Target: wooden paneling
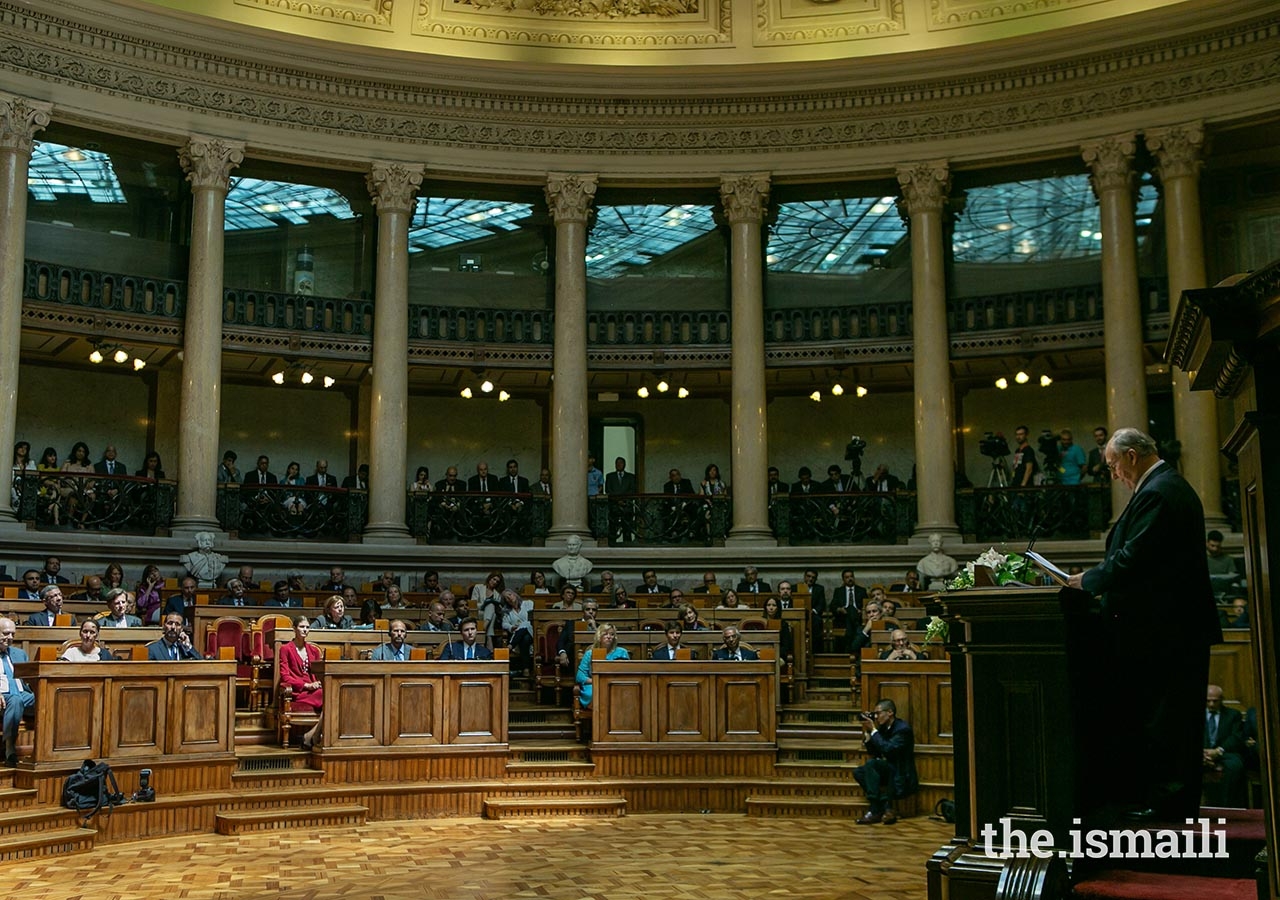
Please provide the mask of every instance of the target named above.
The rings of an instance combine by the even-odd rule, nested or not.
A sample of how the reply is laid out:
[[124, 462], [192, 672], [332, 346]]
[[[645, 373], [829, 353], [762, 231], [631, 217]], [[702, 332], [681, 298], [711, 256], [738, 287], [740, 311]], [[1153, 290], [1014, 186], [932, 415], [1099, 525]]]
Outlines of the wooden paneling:
[[1224, 630], [1224, 643], [1210, 647], [1210, 683], [1217, 684], [1223, 688], [1225, 703], [1236, 708], [1242, 712], [1257, 705], [1256, 673], [1250, 633], [1247, 629]]

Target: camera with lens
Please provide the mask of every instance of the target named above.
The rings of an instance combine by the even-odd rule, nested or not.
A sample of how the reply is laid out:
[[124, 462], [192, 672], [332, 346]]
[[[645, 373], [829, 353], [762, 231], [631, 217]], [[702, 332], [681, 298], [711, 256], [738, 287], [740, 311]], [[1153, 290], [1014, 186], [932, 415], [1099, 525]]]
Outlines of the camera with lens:
[[1008, 442], [1002, 433], [985, 432], [979, 444], [979, 449], [982, 455], [994, 458], [1007, 456], [1010, 452]]
[[156, 793], [154, 789], [150, 784], [150, 779], [153, 771], [149, 768], [142, 768], [139, 773], [139, 785], [138, 789], [131, 798], [132, 802], [155, 802], [156, 798]]
[[861, 475], [861, 460], [863, 452], [867, 445], [866, 441], [857, 435], [853, 435], [846, 446], [844, 456], [845, 460], [850, 461], [850, 476], [856, 477]]
[[1060, 457], [1058, 446], [1058, 437], [1048, 429], [1043, 429], [1037, 439], [1038, 445], [1046, 467], [1056, 467]]

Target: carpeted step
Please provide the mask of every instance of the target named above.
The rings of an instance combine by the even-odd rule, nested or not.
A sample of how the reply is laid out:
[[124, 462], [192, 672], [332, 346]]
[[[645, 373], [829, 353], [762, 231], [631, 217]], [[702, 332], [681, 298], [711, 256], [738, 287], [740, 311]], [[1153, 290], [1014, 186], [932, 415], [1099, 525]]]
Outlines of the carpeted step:
[[1126, 870], [1104, 870], [1075, 885], [1071, 896], [1077, 900], [1211, 900], [1258, 900], [1257, 883], [1252, 879], [1169, 874]]

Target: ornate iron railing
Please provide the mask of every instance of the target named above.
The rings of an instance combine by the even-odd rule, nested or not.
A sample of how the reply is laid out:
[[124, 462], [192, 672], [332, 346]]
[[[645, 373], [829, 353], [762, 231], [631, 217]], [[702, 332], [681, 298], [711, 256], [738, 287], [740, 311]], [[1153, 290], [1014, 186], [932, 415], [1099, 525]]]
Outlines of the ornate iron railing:
[[232, 483], [218, 485], [216, 512], [220, 527], [239, 537], [348, 541], [360, 535], [367, 521], [368, 496], [366, 491], [295, 485], [244, 485]]
[[978, 488], [956, 492], [956, 508], [958, 523], [962, 532], [974, 535], [978, 542], [1000, 540], [1030, 540], [1033, 535], [1039, 540], [1068, 539], [1085, 539], [1107, 530], [1111, 511], [1109, 485], [1089, 484], [1075, 486], [1049, 485], [1027, 488]]
[[186, 282], [181, 281], [100, 271], [28, 259], [24, 266], [25, 297], [39, 301], [68, 304], [73, 306], [136, 315], [181, 319], [184, 315]]
[[732, 498], [721, 496], [711, 498], [694, 495], [638, 494], [621, 496], [597, 496], [589, 501], [589, 524], [594, 538], [607, 541], [611, 546], [638, 545], [710, 545], [725, 540], [732, 521]]
[[33, 523], [37, 529], [83, 529], [142, 534], [155, 534], [169, 527], [173, 519], [177, 482], [125, 476], [89, 475], [48, 472], [28, 472], [14, 477], [11, 500], [19, 519]]
[[915, 520], [915, 492], [898, 491], [885, 493], [865, 493], [784, 495], [770, 503], [770, 522], [777, 537], [786, 539], [793, 545], [837, 543], [862, 544], [893, 544], [901, 536], [910, 536]]
[[588, 311], [587, 320], [587, 338], [590, 345], [662, 345], [723, 345], [730, 343], [731, 329], [730, 315], [727, 310], [632, 311], [621, 310]]
[[373, 302], [363, 299], [331, 298], [247, 289], [228, 288], [223, 293], [223, 324], [263, 328], [273, 328], [360, 337], [369, 337], [372, 332]]
[[551, 344], [553, 332], [551, 311], [542, 309], [498, 309], [411, 304], [409, 310], [409, 337], [413, 338], [440, 341], [456, 341], [490, 343]]
[[407, 499], [406, 518], [411, 534], [432, 544], [481, 543], [528, 545], [547, 536], [551, 518], [551, 498], [526, 494], [448, 492], [411, 492]]

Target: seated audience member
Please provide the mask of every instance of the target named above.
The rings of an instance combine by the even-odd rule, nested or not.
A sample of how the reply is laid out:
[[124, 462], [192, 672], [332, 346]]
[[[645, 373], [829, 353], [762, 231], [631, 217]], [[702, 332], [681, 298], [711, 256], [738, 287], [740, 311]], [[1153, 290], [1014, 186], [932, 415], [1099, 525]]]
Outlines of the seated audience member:
[[866, 590], [856, 583], [854, 570], [846, 567], [841, 574], [842, 584], [833, 591], [828, 605], [835, 627], [846, 627], [849, 622], [855, 621], [867, 594]]
[[684, 626], [679, 619], [669, 621], [665, 624], [666, 642], [663, 646], [656, 648], [651, 655], [652, 660], [676, 660], [680, 650], [688, 650], [691, 659], [698, 658], [697, 651], [682, 644], [682, 637]]
[[762, 614], [766, 622], [777, 621], [779, 630], [779, 654], [783, 660], [792, 658], [794, 653], [794, 645], [793, 632], [789, 623], [782, 619], [782, 608], [778, 597], [767, 597], [763, 605]]
[[892, 803], [917, 792], [919, 783], [914, 760], [914, 735], [907, 721], [896, 718], [896, 706], [892, 700], [882, 699], [876, 704], [873, 714], [863, 713], [864, 741], [868, 758], [865, 764], [854, 771], [855, 779], [864, 787], [871, 808], [858, 820], [856, 824], [894, 824], [898, 819]]
[[341, 595], [347, 608], [352, 609], [358, 608], [360, 604], [357, 591], [352, 585], [348, 584], [339, 592]]
[[104, 587], [109, 588], [120, 587], [124, 587], [124, 573], [122, 567], [117, 563], [110, 561], [105, 568], [102, 576]]
[[684, 593], [678, 588], [673, 587], [668, 596], [666, 601], [658, 608], [669, 609], [677, 609], [684, 604]]
[[744, 576], [743, 581], [738, 584], [737, 589], [738, 593], [766, 593], [771, 592], [771, 588], [768, 583], [760, 580], [758, 571], [755, 566], [748, 565], [744, 570]]
[[888, 598], [882, 586], [877, 585], [872, 587], [870, 594], [871, 599], [881, 603], [882, 615], [887, 621], [891, 619], [894, 624], [898, 623], [897, 615], [899, 608], [897, 601], [891, 598]]
[[1243, 582], [1243, 578], [1236, 565], [1236, 561], [1222, 548], [1223, 536], [1220, 531], [1214, 530], [1207, 533], [1206, 542], [1206, 554], [1208, 566], [1215, 594], [1220, 596], [1229, 590], [1238, 589]]
[[383, 571], [377, 580], [371, 586], [371, 590], [379, 592], [385, 592], [390, 585], [398, 585], [398, 579], [392, 571]]
[[636, 587], [635, 593], [645, 593], [649, 594], [670, 593], [670, 586], [658, 583], [658, 578], [654, 569], [646, 569], [642, 574], [642, 583]]
[[894, 583], [890, 585], [890, 591], [897, 593], [918, 592], [923, 590], [920, 584], [919, 574], [916, 569], [912, 568], [905, 571], [903, 581]]
[[525, 663], [527, 668], [532, 669], [533, 647], [533, 633], [530, 618], [534, 605], [532, 600], [523, 599], [513, 590], [507, 589], [502, 593], [503, 605], [501, 612], [501, 626], [508, 636], [508, 644], [513, 656], [518, 654]]
[[447, 632], [451, 630], [451, 624], [446, 617], [446, 607], [442, 600], [443, 594], [440, 599], [436, 599], [428, 605], [425, 619], [420, 626], [420, 630], [435, 632]]
[[279, 482], [277, 476], [269, 471], [270, 465], [269, 457], [265, 455], [258, 455], [255, 468], [247, 473], [243, 483], [250, 485], [275, 485]]
[[384, 600], [381, 605], [384, 610], [397, 609], [395, 610], [407, 609], [408, 605], [405, 600], [402, 590], [398, 584], [392, 584], [386, 587]]
[[442, 645], [438, 659], [463, 661], [474, 660], [493, 660], [493, 655], [490, 649], [476, 639], [479, 630], [477, 621], [474, 617], [468, 616], [461, 621], [458, 629], [461, 639], [457, 641], [449, 641]]
[[406, 661], [410, 659], [410, 646], [405, 642], [408, 626], [404, 620], [396, 619], [389, 623], [388, 633], [389, 641], [375, 648], [371, 655], [371, 659], [375, 661]]
[[885, 602], [887, 592], [883, 584], [873, 584], [868, 592], [868, 598], [882, 604]]
[[895, 629], [891, 634], [891, 647], [881, 652], [880, 660], [911, 660], [928, 659], [927, 653], [911, 644], [905, 632], [900, 629]]
[[540, 569], [534, 569], [531, 573], [529, 583], [533, 585], [533, 593], [545, 595], [553, 593], [548, 585], [546, 575], [544, 571]]
[[590, 593], [604, 594], [612, 597], [614, 589], [614, 573], [610, 570], [604, 570], [601, 574], [601, 583], [594, 588]]
[[44, 605], [44, 610], [31, 613], [24, 624], [30, 626], [55, 626], [56, 618], [62, 611], [64, 600], [60, 586], [52, 584], [43, 587], [39, 593], [39, 598]]
[[781, 608], [786, 609], [794, 608], [793, 586], [791, 582], [787, 580], [781, 580], [777, 587], [777, 593]]
[[584, 632], [594, 634], [597, 628], [598, 602], [588, 598], [582, 605], [582, 615], [580, 619], [566, 621], [558, 634], [556, 655], [557, 663], [564, 668], [572, 668], [575, 651], [574, 637], [577, 629], [581, 628]]
[[359, 465], [355, 474], [350, 474], [343, 479], [341, 486], [347, 490], [368, 490], [369, 466], [366, 464]]
[[238, 570], [237, 577], [243, 585], [245, 590], [259, 590], [260, 586], [258, 582], [254, 580], [254, 570], [252, 566], [248, 565], [241, 565]]
[[3, 703], [4, 764], [13, 768], [17, 762], [17, 736], [21, 722], [26, 710], [34, 706], [35, 698], [23, 680], [16, 677], [12, 666], [29, 661], [28, 655], [22, 648], [12, 646], [17, 624], [11, 619], [0, 617], [0, 699]]
[[[299, 712], [312, 712], [319, 715], [323, 708], [323, 693], [322, 682], [313, 672], [314, 664], [323, 658], [323, 650], [306, 640], [311, 626], [306, 616], [297, 616], [294, 621], [294, 639], [289, 643], [280, 647], [278, 661], [280, 672], [279, 678], [281, 686], [290, 688], [292, 692], [292, 710]], [[317, 722], [301, 739], [301, 747], [309, 752], [320, 735], [321, 723]]]
[[712, 658], [718, 660], [747, 661], [759, 659], [759, 655], [755, 650], [747, 648], [741, 646], [741, 640], [739, 628], [734, 625], [726, 625], [722, 630], [723, 646], [713, 652]]
[[1205, 777], [1202, 788], [1205, 805], [1216, 807], [1245, 807], [1245, 770], [1244, 755], [1246, 751], [1244, 722], [1240, 712], [1222, 704], [1223, 692], [1220, 686], [1212, 684], [1207, 687], [1207, 696], [1203, 748], [1203, 765], [1206, 775], [1212, 773], [1217, 777]]
[[189, 635], [184, 627], [184, 621], [181, 615], [174, 613], [163, 616], [163, 633], [162, 638], [147, 645], [148, 661], [185, 661], [202, 659], [200, 652], [193, 646]]
[[135, 588], [135, 601], [139, 618], [143, 620], [144, 624], [153, 624], [160, 621], [163, 602], [161, 593], [164, 582], [163, 578], [158, 567], [154, 565], [148, 565], [144, 570], [142, 577]]
[[69, 599], [73, 602], [83, 602], [97, 604], [105, 603], [102, 578], [97, 575], [90, 575], [85, 580], [85, 590], [72, 595]]
[[112, 588], [106, 592], [106, 603], [109, 610], [96, 618], [102, 628], [135, 627], [142, 627], [142, 619], [128, 613], [131, 598], [128, 591], [121, 588]]
[[291, 570], [286, 575], [286, 580], [290, 591], [295, 592], [301, 592], [307, 590], [302, 573], [297, 570]]
[[882, 610], [879, 603], [868, 601], [865, 605], [862, 612], [863, 620], [861, 626], [852, 630], [852, 634], [847, 636], [850, 655], [857, 655], [862, 648], [872, 644], [872, 635], [875, 629], [875, 625], [882, 617]]
[[573, 585], [565, 583], [560, 590], [560, 600], [549, 607], [550, 609], [561, 610], [581, 610], [582, 604], [578, 602], [577, 595], [577, 590]]
[[504, 575], [498, 571], [491, 571], [483, 582], [473, 586], [470, 598], [470, 602], [483, 626], [484, 642], [488, 645], [492, 644], [493, 633], [500, 614], [502, 603], [502, 592], [506, 589]]
[[218, 600], [216, 605], [243, 607], [252, 605], [251, 599], [246, 596], [246, 586], [242, 579], [236, 577], [229, 579], [226, 583], [226, 595]]
[[828, 479], [818, 486], [820, 493], [829, 494], [847, 493], [859, 489], [851, 477], [843, 475], [840, 465], [832, 464], [828, 466]]
[[351, 629], [354, 624], [350, 616], [346, 615], [346, 606], [342, 594], [336, 594], [329, 597], [325, 602], [322, 615], [315, 618], [310, 625], [315, 629]]
[[376, 626], [377, 620], [383, 616], [383, 610], [381, 605], [376, 598], [371, 597], [360, 603], [359, 624], [363, 626]]
[[99, 623], [91, 617], [80, 625], [80, 644], [69, 646], [58, 659], [73, 662], [83, 662], [108, 661], [114, 658], [108, 650], [99, 644]]
[[410, 485], [409, 490], [413, 493], [430, 493], [434, 491], [434, 485], [430, 479], [428, 466], [419, 466], [416, 471], [414, 480]]
[[721, 603], [714, 608], [717, 610], [737, 610], [747, 608], [745, 604], [740, 603], [737, 591], [731, 589], [723, 595]]
[[273, 596], [264, 603], [266, 607], [277, 608], [300, 607], [302, 602], [291, 595], [290, 590], [291, 586], [288, 580], [277, 580], [273, 586]]
[[164, 480], [166, 476], [162, 466], [161, 458], [157, 452], [153, 450], [146, 453], [142, 467], [134, 473], [136, 477], [144, 478], [150, 480]]
[[608, 660], [630, 659], [629, 653], [625, 648], [618, 646], [616, 628], [611, 624], [605, 623], [598, 626], [595, 638], [590, 648], [584, 652], [576, 673], [576, 682], [579, 688], [579, 703], [584, 707], [590, 707], [592, 700], [592, 658]]
[[624, 586], [620, 585], [615, 585], [613, 592], [613, 609], [633, 609], [637, 608], [637, 604], [628, 594]]
[[[452, 614], [450, 620], [451, 630], [458, 631], [463, 620], [471, 616], [468, 596], [457, 596], [452, 601]], [[446, 592], [442, 592], [440, 596], [442, 603]]]
[[346, 586], [344, 570], [338, 566], [331, 567], [328, 581], [318, 586], [317, 590], [324, 592], [341, 594], [342, 590]]
[[61, 567], [60, 559], [56, 556], [48, 556], [45, 561], [43, 569], [41, 573], [41, 582], [45, 584], [68, 584], [69, 582], [67, 578], [59, 574]]
[[876, 468], [872, 475], [865, 479], [864, 490], [870, 492], [890, 492], [900, 490], [903, 486], [901, 480], [890, 473], [887, 464], [880, 463]]
[[767, 481], [768, 495], [771, 503], [778, 495], [786, 495], [790, 489], [790, 484], [780, 481], [780, 473], [778, 468], [774, 466], [769, 466], [767, 470]]
[[818, 485], [812, 482], [812, 473], [809, 467], [803, 466], [798, 469], [798, 480], [792, 484], [789, 494], [794, 495], [801, 495], [814, 494], [818, 493]]
[[458, 471], [456, 466], [449, 466], [446, 470], [446, 474], [444, 478], [437, 482], [435, 486], [436, 492], [451, 493], [456, 493], [465, 492], [467, 488], [465, 483], [458, 478]]
[[694, 587], [692, 591], [696, 593], [712, 593], [714, 589], [718, 588], [715, 573], [709, 571], [704, 573], [702, 583]]
[[422, 582], [419, 587], [419, 592], [432, 593], [440, 593], [442, 589], [439, 580], [439, 573], [435, 570], [428, 570], [424, 575]]
[[240, 470], [236, 467], [237, 455], [233, 450], [227, 450], [224, 454], [222, 461], [217, 470], [217, 483], [238, 483], [242, 480]]
[[818, 574], [817, 570], [809, 568], [804, 571], [802, 579], [804, 584], [808, 586], [808, 590], [810, 597], [810, 609], [820, 614], [826, 611], [827, 599], [825, 587], [817, 582]]
[[180, 579], [179, 585], [180, 589], [179, 593], [168, 597], [162, 614], [166, 615], [171, 612], [175, 612], [183, 616], [188, 627], [194, 624], [194, 610], [196, 603], [197, 580], [189, 575]]
[[[314, 473], [306, 478], [305, 485], [328, 488], [338, 488], [338, 482], [337, 477], [327, 472], [327, 460], [321, 459], [316, 461]], [[317, 502], [326, 504], [329, 498], [322, 495]]]
[[706, 626], [699, 620], [699, 610], [691, 604], [687, 604], [680, 608], [678, 618], [682, 626], [683, 630], [690, 631], [706, 630]]
[[1237, 596], [1226, 600], [1231, 610], [1223, 615], [1224, 627], [1231, 628], [1249, 628], [1247, 601], [1244, 597]]
[[39, 600], [42, 583], [39, 570], [29, 569], [23, 572], [23, 586], [19, 590], [18, 595], [18, 599], [23, 600]]

